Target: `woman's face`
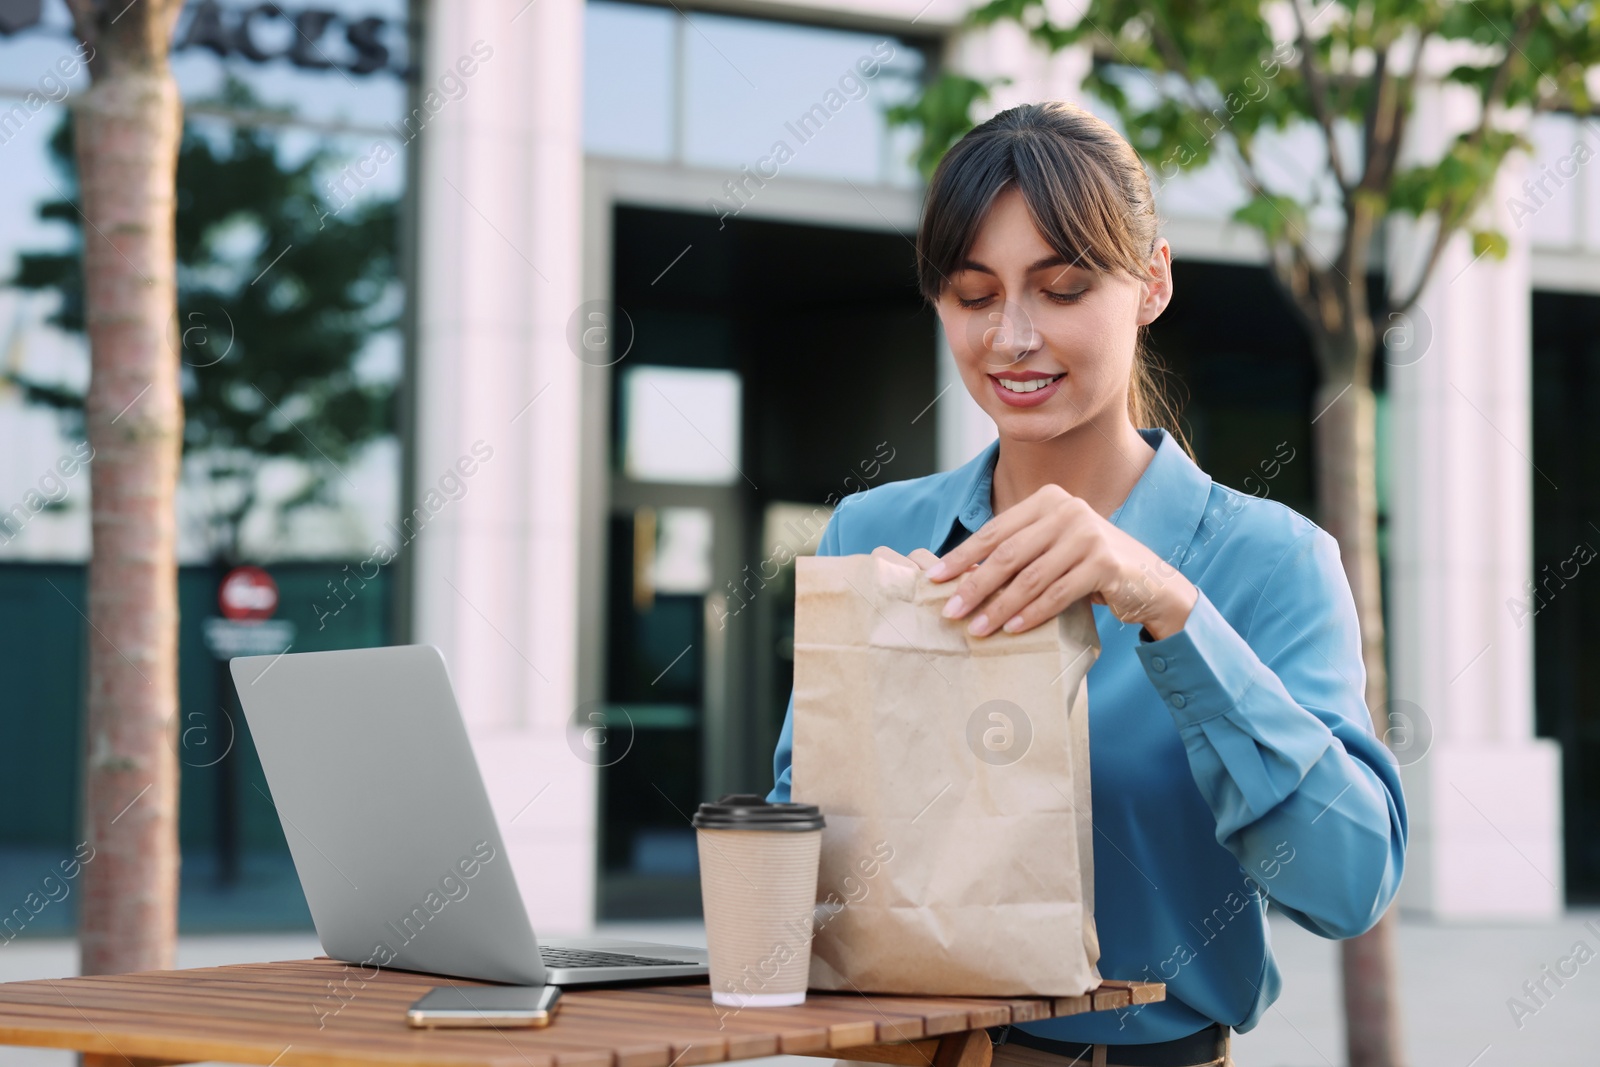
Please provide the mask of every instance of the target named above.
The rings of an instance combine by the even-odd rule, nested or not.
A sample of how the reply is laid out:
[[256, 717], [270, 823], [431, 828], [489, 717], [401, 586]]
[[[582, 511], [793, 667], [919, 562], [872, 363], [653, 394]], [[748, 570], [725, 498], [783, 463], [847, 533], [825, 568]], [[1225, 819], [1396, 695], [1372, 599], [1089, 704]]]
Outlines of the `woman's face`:
[[1020, 191], [1013, 184], [1000, 193], [982, 224], [966, 261], [950, 278], [936, 305], [963, 381], [976, 402], [995, 420], [1001, 437], [1027, 441], [1046, 441], [1113, 411], [1126, 411], [1129, 379], [1139, 326], [1155, 320], [1170, 298], [1170, 252], [1165, 239], [1159, 239], [1143, 280], [1121, 273], [1103, 274], [1063, 259], [1047, 244], [1033, 224]]

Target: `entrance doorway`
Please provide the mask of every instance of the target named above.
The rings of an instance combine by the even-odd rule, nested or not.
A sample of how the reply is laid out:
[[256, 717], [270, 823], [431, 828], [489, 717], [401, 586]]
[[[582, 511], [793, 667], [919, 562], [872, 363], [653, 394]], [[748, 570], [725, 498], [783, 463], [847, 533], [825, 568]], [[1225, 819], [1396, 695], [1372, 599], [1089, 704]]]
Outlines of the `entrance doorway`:
[[619, 206], [614, 212], [613, 299], [633, 324], [634, 345], [612, 370], [608, 514], [604, 532], [603, 718], [611, 728], [627, 724], [632, 748], [600, 768], [600, 918], [695, 917], [700, 906], [694, 836], [688, 820], [699, 803], [729, 791], [765, 793], [772, 785], [771, 758], [792, 683], [792, 558], [812, 552], [834, 501], [872, 485], [931, 473], [935, 469], [936, 317], [916, 292], [912, 244], [900, 234]]
[[1592, 294], [1533, 292], [1532, 460], [1538, 473], [1533, 479], [1533, 580], [1537, 583], [1510, 598], [1533, 608], [1519, 623], [1533, 627], [1536, 734], [1560, 741], [1562, 757], [1565, 898], [1568, 905], [1600, 903], [1600, 689], [1588, 671], [1600, 648], [1600, 586], [1587, 564], [1600, 546], [1600, 453], [1587, 442], [1587, 431], [1600, 416], [1600, 297]]

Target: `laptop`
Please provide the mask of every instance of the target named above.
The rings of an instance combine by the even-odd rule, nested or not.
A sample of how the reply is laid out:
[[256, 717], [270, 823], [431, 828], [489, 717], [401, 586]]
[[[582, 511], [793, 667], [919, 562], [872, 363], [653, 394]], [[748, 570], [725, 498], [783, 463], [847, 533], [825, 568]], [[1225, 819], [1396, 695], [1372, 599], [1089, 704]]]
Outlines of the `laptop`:
[[423, 645], [233, 658], [229, 668], [323, 948], [328, 956], [355, 964], [522, 985], [575, 985], [704, 976], [708, 973], [705, 949], [612, 939], [536, 940], [439, 649]]

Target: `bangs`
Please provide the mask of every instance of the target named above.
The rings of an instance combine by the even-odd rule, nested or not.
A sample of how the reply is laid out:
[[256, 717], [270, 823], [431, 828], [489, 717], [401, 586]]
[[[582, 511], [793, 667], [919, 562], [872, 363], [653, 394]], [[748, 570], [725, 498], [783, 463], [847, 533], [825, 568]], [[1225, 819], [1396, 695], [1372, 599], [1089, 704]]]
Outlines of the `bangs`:
[[950, 278], [959, 272], [995, 199], [1008, 187], [1018, 188], [1041, 239], [1069, 263], [1101, 273], [1124, 271], [1139, 276], [1155, 241], [1154, 215], [1142, 166], [1116, 131], [1086, 112], [1058, 103], [1012, 108], [971, 131], [941, 159], [928, 188], [918, 232], [918, 286], [925, 299], [935, 304]]

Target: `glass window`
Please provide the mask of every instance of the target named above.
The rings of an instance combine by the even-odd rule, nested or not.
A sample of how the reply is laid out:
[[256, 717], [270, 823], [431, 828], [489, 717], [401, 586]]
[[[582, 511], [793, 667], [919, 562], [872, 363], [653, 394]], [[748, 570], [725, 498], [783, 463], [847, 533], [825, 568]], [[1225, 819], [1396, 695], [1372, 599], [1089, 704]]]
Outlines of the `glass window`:
[[713, 516], [708, 509], [694, 507], [663, 507], [657, 512], [657, 537], [651, 574], [654, 591], [666, 594], [706, 594], [712, 587]]
[[[163, 339], [179, 362], [184, 406], [183, 476], [177, 496], [180, 736], [181, 931], [312, 930], [312, 921], [226, 665], [230, 646], [246, 633], [290, 640], [295, 652], [392, 644], [394, 559], [401, 546], [401, 462], [393, 411], [402, 373], [400, 320], [408, 297], [398, 255], [408, 147], [433, 114], [481, 88], [483, 63], [514, 63], [509, 49], [448, 56], [449, 70], [428, 70], [421, 86], [438, 97], [433, 110], [407, 113], [408, 7], [402, 0], [339, 0], [289, 5], [188, 2], [173, 28], [172, 70], [184, 103], [176, 173], [177, 302]], [[79, 192], [68, 123], [88, 80], [65, 4], [0, 4], [0, 293], [0, 641], [13, 704], [28, 709], [0, 754], [0, 808], [40, 813], [0, 825], [0, 873], [54, 863], [77, 843], [88, 588], [90, 453], [83, 438], [81, 397], [89, 381], [89, 349], [83, 326], [82, 253], [100, 238], [70, 205]], [[229, 626], [220, 597], [243, 562], [258, 611], [277, 599], [272, 619]], [[29, 932], [71, 935], [75, 904], [42, 912]]]
[[586, 5], [585, 147], [601, 155], [662, 160], [727, 171], [731, 179], [746, 167], [765, 181], [783, 174], [910, 186], [920, 180], [909, 158], [916, 145], [915, 130], [888, 127], [884, 111], [913, 97], [924, 72], [924, 57], [915, 45], [896, 37], [754, 19], [595, 0]]
[[736, 170], [745, 165], [765, 179], [784, 173], [875, 182], [887, 178], [884, 108], [905, 98], [921, 68], [921, 58], [904, 43], [887, 37], [701, 14], [687, 17], [692, 28], [685, 36], [684, 162]]
[[678, 19], [672, 10], [620, 3], [595, 2], [585, 5], [584, 146], [589, 153], [666, 161], [673, 156], [674, 36]]
[[639, 365], [625, 371], [623, 386], [624, 474], [635, 481], [728, 485], [742, 480], [738, 465], [740, 446], [741, 383], [738, 374], [729, 371], [647, 366]]
[[[396, 227], [415, 122], [406, 116], [407, 8], [397, 0], [335, 0], [315, 8], [281, 11], [190, 3], [174, 27], [171, 66], [184, 102], [184, 138], [178, 164], [178, 309], [166, 338], [180, 354], [185, 406], [185, 461], [178, 499], [181, 563], [209, 564], [224, 555], [259, 560], [364, 558], [401, 505], [399, 442], [383, 414], [401, 376], [400, 314], [406, 297], [396, 264]], [[0, 89], [0, 198], [14, 209], [0, 214], [0, 489], [1, 511], [37, 497], [24, 522], [0, 531], [0, 560], [79, 562], [89, 555], [87, 473], [66, 481], [62, 490], [38, 498], [31, 487], [82, 436], [79, 413], [41, 401], [45, 389], [81, 395], [88, 382], [89, 356], [77, 300], [82, 223], [62, 202], [78, 195], [66, 129], [72, 98], [89, 87], [65, 7], [46, 5], [37, 20], [0, 39], [0, 66], [16, 77]], [[469, 92], [481, 57], [427, 81], [449, 107]], [[296, 349], [298, 376], [256, 389], [261, 366], [281, 367], [286, 344]], [[298, 427], [319, 426], [314, 446]]]
[[1582, 242], [1579, 221], [1583, 183], [1577, 179], [1586, 162], [1596, 153], [1592, 130], [1587, 122], [1568, 114], [1541, 114], [1531, 118], [1528, 133], [1535, 149], [1525, 168], [1526, 183], [1507, 197], [1505, 218], [1514, 231], [1525, 229], [1535, 246], [1553, 248], [1575, 248]]

